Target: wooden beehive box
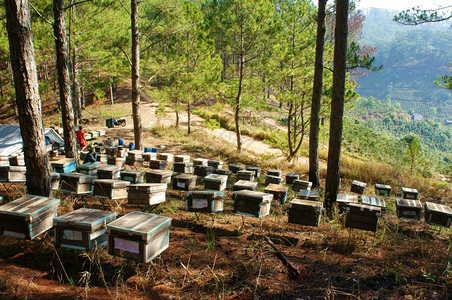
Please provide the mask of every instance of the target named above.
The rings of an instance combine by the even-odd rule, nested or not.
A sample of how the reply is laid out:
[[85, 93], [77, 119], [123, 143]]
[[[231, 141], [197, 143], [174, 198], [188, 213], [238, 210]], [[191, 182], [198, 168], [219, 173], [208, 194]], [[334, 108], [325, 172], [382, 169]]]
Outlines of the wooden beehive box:
[[76, 170], [76, 160], [71, 158], [64, 158], [54, 161], [52, 161], [51, 165], [54, 172], [61, 173], [70, 173]]
[[361, 199], [362, 204], [373, 206], [381, 208], [382, 211], [385, 211], [386, 207], [385, 199], [373, 197], [365, 195], [363, 195], [362, 194]]
[[268, 193], [246, 190], [241, 190], [233, 192], [234, 205], [233, 212], [236, 213], [258, 217], [262, 217], [268, 215], [270, 211], [271, 203], [273, 199], [273, 195]]
[[113, 156], [118, 157], [125, 158], [128, 151], [128, 149], [123, 147], [124, 146], [118, 146], [113, 152]]
[[9, 165], [12, 166], [25, 166], [24, 155], [22, 154], [18, 154], [20, 155], [16, 155], [9, 157]]
[[133, 184], [128, 186], [128, 204], [145, 205], [153, 205], [161, 203], [166, 200], [166, 196], [167, 184], [163, 183], [143, 183], [139, 184]]
[[221, 161], [209, 160], [208, 162], [208, 166], [210, 166], [215, 169], [222, 169], [223, 167], [223, 162]]
[[228, 181], [229, 180], [232, 174], [232, 171], [225, 169], [214, 169], [213, 172], [213, 174], [224, 175], [225, 175], [228, 177]]
[[32, 239], [44, 232], [52, 228], [53, 224], [53, 220], [57, 215], [57, 211], [60, 200], [53, 198], [31, 195], [27, 195], [1, 206], [0, 207], [0, 234], [25, 239]]
[[131, 183], [127, 181], [108, 179], [98, 179], [94, 180], [93, 187], [93, 195], [99, 197], [111, 199], [122, 199], [127, 198], [127, 186]]
[[50, 172], [51, 182], [51, 190], [58, 190], [60, 186], [60, 173], [52, 172]]
[[109, 156], [107, 160], [108, 165], [114, 165], [118, 166], [123, 167], [125, 163], [125, 158], [121, 157], [119, 157]]
[[149, 161], [158, 159], [157, 158], [157, 153], [153, 152], [145, 152], [147, 153], [143, 153], [142, 158], [143, 156], [144, 161]]
[[128, 181], [132, 184], [136, 184], [144, 182], [145, 171], [135, 170], [124, 170], [120, 172], [120, 176], [121, 180]]
[[0, 168], [0, 182], [25, 182], [26, 180], [26, 167], [24, 166], [3, 166], [1, 167]]
[[320, 201], [320, 192], [316, 190], [303, 190], [303, 189], [298, 192], [298, 198], [304, 200], [316, 201]]
[[351, 228], [355, 228], [375, 232], [377, 229], [378, 218], [381, 216], [381, 208], [373, 206], [358, 204], [350, 203], [345, 208], [346, 215], [345, 226]]
[[168, 170], [149, 170], [151, 171], [146, 171], [146, 182], [149, 183], [164, 183], [168, 184], [172, 182], [171, 181], [172, 171]]
[[157, 159], [160, 160], [166, 161], [169, 162], [173, 162], [174, 160], [174, 154], [168, 153], [158, 153], [157, 155]]
[[306, 181], [299, 179], [297, 179], [293, 181], [292, 188], [295, 192], [297, 192], [301, 190], [310, 190], [312, 186], [312, 182]]
[[213, 173], [213, 168], [209, 166], [201, 165], [195, 165], [194, 168], [194, 174], [198, 176], [198, 177], [202, 179], [203, 178], [208, 175]]
[[417, 189], [408, 188], [406, 187], [402, 187], [402, 195], [404, 199], [408, 199], [417, 200], [418, 198], [418, 193]]
[[273, 169], [267, 171], [267, 176], [274, 176], [281, 177], [281, 170]]
[[236, 175], [237, 180], [243, 180], [250, 181], [254, 181], [255, 177], [255, 172], [253, 171], [245, 170], [241, 170], [237, 172]]
[[123, 256], [126, 258], [135, 260], [139, 262], [149, 262], [169, 247], [169, 236], [171, 223], [172, 219], [167, 217], [157, 215], [134, 211], [123, 216], [108, 224], [107, 223], [108, 243], [108, 253], [115, 256]]
[[361, 182], [356, 180], [353, 180], [351, 184], [351, 192], [359, 194], [363, 194], [366, 187], [366, 183]]
[[102, 145], [96, 145], [94, 148], [96, 153], [99, 154], [108, 154], [107, 151], [108, 148], [110, 148]]
[[286, 174], [286, 184], [291, 185], [292, 185], [294, 181], [300, 179], [301, 173], [293, 172]]
[[257, 189], [258, 183], [256, 182], [244, 180], [239, 180], [234, 184], [233, 189], [233, 191], [248, 190], [254, 191]]
[[81, 208], [59, 217], [58, 217], [53, 220], [55, 245], [57, 247], [62, 247], [83, 250], [89, 250], [96, 249], [107, 243], [106, 224], [116, 219], [117, 213], [113, 212], [87, 208]]
[[101, 167], [101, 166], [100, 162], [96, 162], [92, 163], [85, 163], [76, 167], [76, 171], [79, 173], [87, 175], [94, 175], [97, 173], [97, 169]]
[[289, 189], [288, 187], [283, 185], [275, 184], [270, 183], [265, 189], [264, 192], [268, 193], [273, 194], [274, 197], [273, 198], [274, 200], [278, 200], [282, 203], [280, 204], [284, 204], [287, 198], [287, 194]]
[[79, 155], [79, 159], [83, 161], [85, 160], [83, 159], [85, 159], [88, 152], [89, 151], [80, 151]]
[[256, 174], [254, 175], [256, 178], [260, 176], [261, 172], [261, 168], [260, 167], [252, 166], [248, 166], [247, 165], [246, 170], [251, 171], [252, 171]]
[[188, 155], [175, 155], [174, 158], [174, 162], [180, 162], [189, 163], [190, 161], [190, 156]]
[[391, 186], [382, 184], [375, 184], [375, 192], [377, 196], [389, 197], [391, 196], [391, 192], [392, 190]]
[[173, 171], [177, 173], [185, 173], [190, 174], [194, 172], [193, 164], [192, 163], [184, 162], [174, 162], [173, 165]]
[[345, 207], [349, 204], [353, 203], [354, 204], [358, 204], [358, 202], [359, 200], [357, 195], [345, 194], [337, 194], [336, 203], [341, 213], [345, 211]]
[[183, 190], [188, 191], [193, 189], [196, 187], [196, 183], [197, 175], [187, 174], [182, 173], [172, 178], [172, 182], [173, 182], [172, 186], [174, 190]]
[[92, 136], [92, 134], [88, 132], [86, 133], [85, 134], [85, 140], [88, 141], [93, 139]]
[[97, 154], [96, 159], [96, 161], [102, 163], [107, 163], [108, 161], [108, 157], [110, 157], [106, 154]]
[[9, 162], [9, 158], [6, 156], [0, 156], [0, 167], [8, 166], [10, 165]]
[[219, 191], [191, 191], [186, 193], [186, 210], [193, 212], [207, 212], [211, 213], [223, 211], [224, 201], [224, 193]]
[[115, 165], [105, 165], [97, 169], [98, 180], [99, 179], [119, 179], [120, 177], [121, 166]]
[[244, 168], [241, 166], [237, 165], [229, 164], [228, 168], [231, 172], [236, 173], [239, 171], [243, 170]]
[[127, 157], [125, 161], [125, 164], [131, 166], [140, 167], [144, 166], [144, 162], [145, 162], [144, 158], [139, 158], [133, 159], [129, 157]]
[[320, 221], [323, 207], [322, 202], [299, 199], [294, 199], [289, 202], [288, 219], [289, 223], [297, 224], [311, 226], [318, 226]]
[[168, 162], [163, 160], [152, 160], [150, 161], [149, 162], [149, 167], [152, 169], [163, 170], [167, 168], [168, 164]]
[[270, 183], [277, 184], [281, 184], [283, 179], [282, 178], [282, 177], [270, 175], [267, 175], [265, 181], [265, 185], [272, 184]]
[[93, 181], [93, 176], [77, 173], [64, 173], [60, 175], [60, 189], [66, 192], [78, 194], [85, 194], [92, 193], [93, 187], [92, 183]]
[[228, 177], [226, 175], [210, 174], [205, 177], [204, 178], [204, 183], [205, 189], [210, 190], [222, 191], [226, 189], [227, 181]]
[[422, 206], [419, 200], [415, 200], [403, 199], [396, 198], [396, 209], [398, 218], [401, 218], [415, 220], [420, 220], [422, 211]]
[[99, 137], [99, 132], [95, 131], [90, 131], [89, 134], [91, 134], [92, 139], [95, 139]]
[[193, 161], [194, 166], [208, 166], [208, 159], [202, 158], [195, 158]]
[[425, 216], [424, 214], [425, 220], [428, 224], [440, 226], [448, 228], [451, 226], [452, 218], [452, 208], [448, 206], [434, 203], [430, 202], [425, 202]]
[[141, 158], [143, 158], [143, 151], [139, 150], [129, 150], [127, 154], [127, 158], [128, 158], [135, 161], [136, 160], [137, 160]]

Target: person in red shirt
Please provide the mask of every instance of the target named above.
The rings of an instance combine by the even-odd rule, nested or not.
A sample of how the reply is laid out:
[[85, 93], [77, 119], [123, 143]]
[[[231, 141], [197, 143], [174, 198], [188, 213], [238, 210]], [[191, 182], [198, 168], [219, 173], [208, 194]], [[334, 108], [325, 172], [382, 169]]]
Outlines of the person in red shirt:
[[87, 143], [85, 139], [85, 134], [82, 129], [82, 126], [80, 126], [78, 131], [76, 133], [77, 141], [82, 151], [85, 146], [86, 148]]

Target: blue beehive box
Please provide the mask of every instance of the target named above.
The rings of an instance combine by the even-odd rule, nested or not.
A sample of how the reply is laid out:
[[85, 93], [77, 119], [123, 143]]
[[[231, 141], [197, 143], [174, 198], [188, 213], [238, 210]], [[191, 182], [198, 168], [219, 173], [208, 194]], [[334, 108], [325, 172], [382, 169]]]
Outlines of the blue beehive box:
[[74, 159], [68, 158], [65, 158], [54, 161], [51, 164], [53, 171], [59, 173], [70, 173], [76, 170], [76, 160]]
[[270, 213], [270, 209], [271, 203], [273, 199], [273, 195], [268, 193], [264, 193], [255, 191], [245, 190], [242, 190], [233, 192], [234, 206], [233, 212], [246, 215], [257, 217], [259, 218], [267, 215]]
[[216, 191], [191, 191], [186, 193], [186, 207], [187, 211], [196, 212], [207, 212], [211, 213], [223, 211], [224, 197], [224, 192]]

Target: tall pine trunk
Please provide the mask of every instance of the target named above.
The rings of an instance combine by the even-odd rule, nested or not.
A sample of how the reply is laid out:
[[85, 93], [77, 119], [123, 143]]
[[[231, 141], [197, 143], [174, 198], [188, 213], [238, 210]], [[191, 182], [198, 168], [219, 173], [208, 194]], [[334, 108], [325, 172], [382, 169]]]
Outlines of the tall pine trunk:
[[319, 143], [319, 127], [321, 103], [321, 96], [323, 81], [323, 62], [324, 46], [325, 26], [326, 6], [327, 0], [319, 0], [318, 3], [317, 28], [315, 64], [312, 101], [311, 108], [310, 128], [309, 145], [309, 179], [312, 183], [313, 188], [320, 186], [319, 167], [319, 157], [318, 153]]
[[[70, 8], [69, 31], [69, 42], [68, 46], [69, 50], [69, 54], [71, 57], [71, 67], [72, 89], [72, 99], [74, 114], [74, 122], [76, 126], [80, 123], [80, 120], [82, 115], [82, 111], [81, 94], [80, 85], [78, 81], [79, 73], [80, 73], [78, 60], [77, 57], [77, 34], [73, 25], [76, 12], [76, 6], [71, 6]], [[75, 0], [71, 0], [70, 3], [72, 5], [75, 3]]]
[[139, 89], [140, 71], [140, 48], [139, 41], [138, 18], [138, 0], [131, 0], [131, 17], [132, 39], [132, 109], [134, 128], [134, 133], [135, 145], [136, 149], [141, 150], [142, 148], [142, 130], [140, 110], [140, 93]]
[[345, 91], [346, 69], [346, 53], [347, 49], [348, 21], [348, 16], [349, 0], [336, 0], [336, 7], [335, 41], [334, 50], [334, 62], [333, 85], [331, 109], [329, 146], [326, 185], [325, 202], [326, 211], [331, 215], [333, 206], [336, 202], [340, 179], [340, 166], [341, 148], [343, 125], [344, 97]]
[[74, 115], [71, 94], [68, 59], [68, 47], [66, 29], [66, 25], [64, 13], [64, 0], [53, 0], [54, 22], [54, 33], [56, 46], [58, 79], [60, 100], [62, 111], [62, 118], [66, 157], [75, 159], [76, 155], [75, 128], [74, 121]]
[[5, 6], [11, 60], [16, 94], [16, 98], [19, 116], [19, 120], [23, 142], [23, 147], [26, 170], [26, 177], [27, 193], [37, 195], [48, 196], [50, 192], [50, 182], [49, 163], [46, 151], [44, 131], [42, 120], [41, 107], [35, 58], [34, 54], [33, 37], [30, 18], [29, 4], [28, 0], [9, 0], [4, 2]]
[[236, 98], [235, 117], [234, 116], [235, 121], [237, 145], [237, 152], [240, 153], [242, 152], [242, 141], [240, 124], [239, 120], [240, 112], [241, 101], [243, 85], [244, 75], [244, 57], [242, 56], [240, 60], [239, 73], [239, 83], [238, 90]]

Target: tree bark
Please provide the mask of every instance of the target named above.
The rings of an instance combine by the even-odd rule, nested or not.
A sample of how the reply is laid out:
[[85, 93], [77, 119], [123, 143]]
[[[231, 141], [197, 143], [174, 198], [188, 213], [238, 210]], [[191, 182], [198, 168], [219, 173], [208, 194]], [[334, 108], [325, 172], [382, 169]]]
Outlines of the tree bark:
[[138, 0], [131, 0], [131, 18], [132, 40], [132, 109], [134, 128], [134, 133], [135, 145], [136, 149], [141, 150], [142, 148], [142, 128], [140, 110], [140, 93], [139, 89], [140, 71], [140, 47], [139, 40], [138, 17]]
[[187, 124], [188, 128], [187, 129], [188, 134], [192, 133], [191, 132], [191, 105], [190, 101], [188, 101], [187, 106]]
[[340, 164], [341, 148], [343, 125], [344, 97], [345, 91], [346, 69], [346, 53], [347, 49], [348, 21], [348, 16], [349, 0], [336, 0], [336, 7], [335, 41], [334, 50], [334, 62], [333, 85], [331, 109], [329, 146], [327, 172], [325, 198], [325, 207], [330, 216], [331, 215], [333, 206], [336, 201], [340, 178]]
[[309, 141], [309, 179], [312, 183], [312, 187], [315, 188], [320, 186], [318, 149], [319, 147], [319, 127], [321, 103], [321, 94], [323, 82], [323, 64], [324, 46], [325, 28], [326, 6], [327, 0], [319, 0], [318, 3], [317, 28], [316, 47], [315, 67], [314, 74], [313, 91], [311, 107], [310, 132]]
[[241, 39], [241, 50], [239, 66], [239, 81], [237, 94], [236, 98], [235, 117], [235, 121], [237, 145], [237, 152], [240, 153], [242, 152], [242, 141], [240, 124], [239, 119], [240, 113], [241, 99], [243, 86], [244, 74], [245, 63], [244, 44], [244, 38], [242, 34]]
[[75, 129], [74, 120], [74, 114], [71, 96], [71, 90], [70, 86], [71, 82], [69, 77], [68, 52], [68, 47], [66, 29], [66, 25], [64, 13], [64, 0], [53, 0], [54, 22], [54, 33], [56, 46], [58, 79], [60, 99], [62, 111], [62, 118], [66, 157], [75, 159], [76, 155]]
[[50, 192], [50, 182], [49, 163], [46, 151], [40, 99], [35, 58], [34, 54], [33, 37], [30, 18], [29, 4], [28, 0], [9, 0], [4, 2], [7, 20], [7, 27], [10, 50], [10, 54], [13, 72], [21, 132], [23, 143], [24, 158], [26, 166], [26, 182], [28, 194], [48, 196]]

